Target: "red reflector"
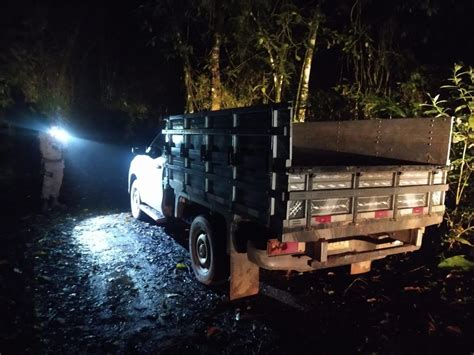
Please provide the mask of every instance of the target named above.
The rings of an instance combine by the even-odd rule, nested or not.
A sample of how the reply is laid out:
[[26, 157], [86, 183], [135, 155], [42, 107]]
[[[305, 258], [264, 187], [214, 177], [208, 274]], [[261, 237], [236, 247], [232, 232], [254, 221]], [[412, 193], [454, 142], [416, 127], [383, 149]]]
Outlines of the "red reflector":
[[412, 213], [415, 214], [419, 214], [423, 213], [423, 207], [416, 207], [412, 209]]
[[277, 240], [269, 240], [267, 243], [267, 255], [271, 256], [287, 254], [295, 254], [299, 253], [298, 246], [298, 242], [280, 242]]
[[314, 219], [317, 223], [331, 223], [332, 219], [332, 217], [331, 215], [328, 215], [324, 216], [315, 216]]
[[380, 210], [382, 211], [375, 211], [375, 218], [387, 218], [389, 215], [389, 211], [385, 210]]

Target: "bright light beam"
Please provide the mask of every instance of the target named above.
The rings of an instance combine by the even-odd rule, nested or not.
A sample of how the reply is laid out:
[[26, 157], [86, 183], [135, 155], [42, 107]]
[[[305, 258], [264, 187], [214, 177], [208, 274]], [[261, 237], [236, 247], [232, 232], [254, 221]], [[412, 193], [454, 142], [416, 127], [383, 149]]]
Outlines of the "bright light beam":
[[71, 137], [68, 132], [61, 128], [56, 126], [54, 126], [50, 128], [48, 132], [51, 136], [65, 144], [71, 139]]

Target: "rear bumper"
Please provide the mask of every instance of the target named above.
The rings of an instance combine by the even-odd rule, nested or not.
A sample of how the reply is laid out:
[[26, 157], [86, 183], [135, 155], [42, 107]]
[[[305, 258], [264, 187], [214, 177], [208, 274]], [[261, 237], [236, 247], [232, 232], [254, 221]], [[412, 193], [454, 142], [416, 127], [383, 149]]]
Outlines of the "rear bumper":
[[432, 213], [431, 215], [403, 217], [396, 220], [391, 219], [381, 220], [367, 221], [360, 224], [356, 224], [336, 225], [332, 224], [326, 228], [293, 231], [283, 233], [282, 238], [282, 242], [313, 242], [321, 240], [329, 240], [348, 237], [384, 233], [388, 233], [403, 230], [423, 228], [430, 225], [435, 225], [443, 222], [443, 211], [438, 213]]
[[[293, 270], [303, 272], [332, 267], [360, 263], [380, 259], [390, 255], [415, 251], [421, 247], [424, 228], [415, 228], [417, 229], [404, 230], [378, 236], [372, 236], [345, 238], [330, 241], [322, 240], [306, 243], [305, 254], [297, 255], [284, 255], [268, 256], [267, 251], [258, 249], [250, 242], [248, 243], [247, 252], [250, 261], [265, 269], [272, 270]], [[340, 247], [341, 243], [345, 243], [341, 250]]]
[[269, 270], [292, 270], [300, 272], [304, 272], [356, 263], [366, 261], [370, 261], [384, 258], [389, 255], [415, 251], [421, 246], [409, 245], [404, 245], [376, 250], [352, 253], [329, 255], [325, 261], [320, 261], [312, 258], [307, 255], [300, 255], [296, 256], [290, 255], [286, 255], [269, 257], [265, 250], [260, 250], [249, 245], [247, 252], [249, 260], [262, 268]]

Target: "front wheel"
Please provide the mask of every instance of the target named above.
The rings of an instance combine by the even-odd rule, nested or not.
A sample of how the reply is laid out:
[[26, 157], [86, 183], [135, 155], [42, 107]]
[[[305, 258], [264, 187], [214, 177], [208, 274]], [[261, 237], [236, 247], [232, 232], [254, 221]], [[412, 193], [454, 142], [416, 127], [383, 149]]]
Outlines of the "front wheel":
[[135, 219], [142, 220], [146, 217], [145, 216], [144, 212], [140, 209], [141, 201], [140, 194], [138, 186], [138, 180], [134, 180], [131, 187], [130, 192], [130, 199], [131, 211], [132, 215]]
[[212, 285], [227, 278], [228, 274], [229, 262], [225, 247], [226, 234], [225, 227], [218, 221], [202, 215], [195, 218], [191, 224], [189, 238], [189, 250], [193, 269], [197, 279], [202, 283], [208, 285]]

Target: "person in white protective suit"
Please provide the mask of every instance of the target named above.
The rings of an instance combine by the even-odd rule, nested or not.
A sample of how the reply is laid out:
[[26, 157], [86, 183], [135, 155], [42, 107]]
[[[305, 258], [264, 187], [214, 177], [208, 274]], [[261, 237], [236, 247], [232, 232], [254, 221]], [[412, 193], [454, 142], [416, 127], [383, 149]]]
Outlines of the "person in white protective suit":
[[64, 143], [57, 139], [47, 132], [40, 132], [39, 137], [40, 151], [42, 160], [43, 182], [41, 195], [42, 201], [42, 211], [45, 212], [52, 208], [62, 208], [65, 206], [59, 203], [59, 196], [63, 178], [64, 164], [64, 154], [65, 148]]

